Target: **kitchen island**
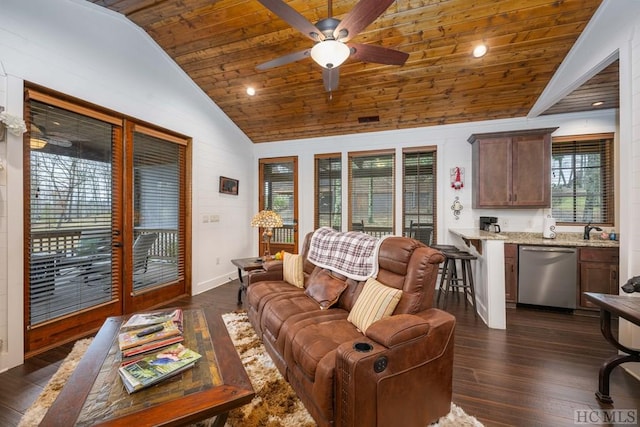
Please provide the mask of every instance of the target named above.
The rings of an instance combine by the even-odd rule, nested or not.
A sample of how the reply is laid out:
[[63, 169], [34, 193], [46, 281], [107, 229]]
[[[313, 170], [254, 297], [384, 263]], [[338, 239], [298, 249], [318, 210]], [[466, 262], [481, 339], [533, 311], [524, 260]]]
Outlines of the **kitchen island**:
[[479, 315], [490, 328], [497, 329], [506, 329], [505, 275], [504, 260], [504, 243], [507, 237], [501, 233], [496, 233], [475, 229], [449, 229], [450, 234], [456, 246], [477, 256], [475, 263], [474, 276], [477, 311]]
[[477, 229], [457, 229], [453, 228], [449, 230], [451, 240], [456, 246], [477, 256], [474, 271], [476, 298], [478, 313], [483, 320], [490, 328], [499, 329], [506, 329], [505, 272], [505, 242], [520, 245], [558, 246], [586, 248], [616, 248], [620, 245], [618, 241], [606, 240], [601, 239], [596, 233], [592, 233], [591, 239], [585, 241], [581, 233], [560, 232], [555, 239], [544, 239], [541, 233], [521, 232], [507, 232], [497, 233], [484, 231]]

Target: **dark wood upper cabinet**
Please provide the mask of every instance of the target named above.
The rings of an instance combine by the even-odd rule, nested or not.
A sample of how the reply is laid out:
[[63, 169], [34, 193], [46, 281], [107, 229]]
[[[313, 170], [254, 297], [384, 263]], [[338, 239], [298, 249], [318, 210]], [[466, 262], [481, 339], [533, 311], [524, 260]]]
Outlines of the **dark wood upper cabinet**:
[[492, 133], [472, 134], [467, 141], [472, 144], [473, 192], [473, 208], [550, 208], [551, 192], [550, 183], [551, 153], [551, 134], [558, 128], [539, 129]]

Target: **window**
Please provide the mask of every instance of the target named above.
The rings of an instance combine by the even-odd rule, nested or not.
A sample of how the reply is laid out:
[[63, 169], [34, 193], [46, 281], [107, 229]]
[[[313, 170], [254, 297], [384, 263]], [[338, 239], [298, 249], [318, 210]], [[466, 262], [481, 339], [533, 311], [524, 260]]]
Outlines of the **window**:
[[351, 225], [348, 229], [357, 229], [363, 225], [366, 233], [376, 236], [381, 236], [394, 233], [394, 161], [395, 157], [393, 151], [382, 151], [380, 152], [365, 152], [349, 153], [349, 216]]
[[403, 235], [419, 239], [429, 246], [435, 240], [436, 208], [436, 152], [435, 147], [424, 147], [417, 149], [407, 149], [403, 151]]
[[341, 223], [342, 207], [341, 202], [342, 186], [341, 177], [342, 169], [341, 156], [339, 152], [337, 154], [315, 155], [315, 212], [314, 223], [316, 229], [320, 227], [327, 226], [339, 231], [341, 230]]
[[[284, 225], [273, 229], [273, 236], [270, 241], [270, 252], [275, 253], [281, 250], [291, 253], [297, 253], [298, 230], [297, 223], [298, 212], [297, 197], [297, 180], [298, 160], [296, 156], [268, 158], [259, 159], [259, 184], [260, 188], [259, 201], [259, 209], [273, 210], [281, 216]], [[266, 249], [266, 242], [261, 240], [258, 253], [263, 254]], [[262, 234], [263, 229], [257, 231]]]
[[552, 213], [558, 222], [569, 223], [590, 223], [605, 225], [613, 225], [614, 220], [613, 181], [613, 134], [600, 134], [568, 137], [558, 137], [553, 139], [552, 148]]

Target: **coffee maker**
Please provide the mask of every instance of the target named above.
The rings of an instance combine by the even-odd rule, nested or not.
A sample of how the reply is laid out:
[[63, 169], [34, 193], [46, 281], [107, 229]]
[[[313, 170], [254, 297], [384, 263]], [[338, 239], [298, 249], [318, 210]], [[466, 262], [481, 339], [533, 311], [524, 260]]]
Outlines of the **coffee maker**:
[[484, 231], [500, 233], [500, 227], [497, 223], [498, 221], [497, 217], [484, 216], [480, 216], [480, 229]]

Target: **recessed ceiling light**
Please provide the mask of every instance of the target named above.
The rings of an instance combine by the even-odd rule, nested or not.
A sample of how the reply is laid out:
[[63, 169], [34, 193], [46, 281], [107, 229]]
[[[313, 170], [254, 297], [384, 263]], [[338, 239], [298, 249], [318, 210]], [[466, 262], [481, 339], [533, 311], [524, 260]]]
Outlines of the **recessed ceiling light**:
[[487, 46], [484, 44], [480, 44], [476, 46], [473, 51], [473, 56], [477, 58], [479, 58], [485, 55], [487, 51]]
[[595, 101], [597, 102], [593, 102], [592, 105], [593, 106], [595, 107], [603, 105], [605, 103], [602, 101]]
[[250, 96], [254, 96], [255, 94], [256, 93], [254, 88], [253, 87], [249, 87], [246, 89], [246, 93]]

